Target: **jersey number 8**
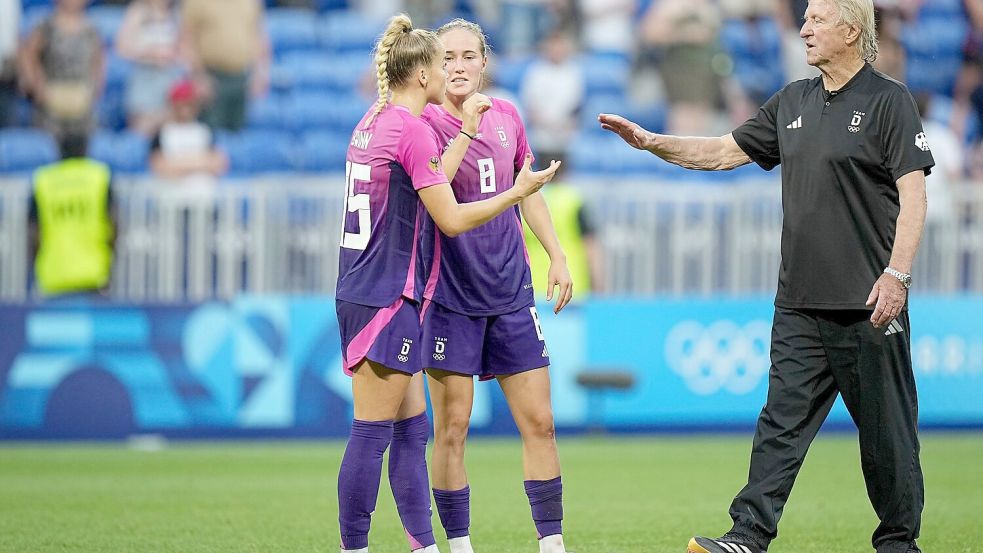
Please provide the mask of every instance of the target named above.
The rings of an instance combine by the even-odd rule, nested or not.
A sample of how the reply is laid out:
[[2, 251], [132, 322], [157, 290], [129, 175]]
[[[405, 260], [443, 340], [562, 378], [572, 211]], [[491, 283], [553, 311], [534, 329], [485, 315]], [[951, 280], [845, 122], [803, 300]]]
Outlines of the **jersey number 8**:
[[[348, 249], [363, 250], [367, 247], [370, 237], [371, 229], [370, 198], [368, 193], [355, 194], [355, 181], [370, 182], [371, 166], [346, 161], [346, 184], [347, 190], [342, 218], [342, 238], [340, 246]], [[358, 211], [358, 233], [346, 231], [347, 214]]]
[[479, 170], [480, 190], [481, 193], [494, 193], [496, 190], [496, 185], [495, 170], [492, 157], [477, 160]]

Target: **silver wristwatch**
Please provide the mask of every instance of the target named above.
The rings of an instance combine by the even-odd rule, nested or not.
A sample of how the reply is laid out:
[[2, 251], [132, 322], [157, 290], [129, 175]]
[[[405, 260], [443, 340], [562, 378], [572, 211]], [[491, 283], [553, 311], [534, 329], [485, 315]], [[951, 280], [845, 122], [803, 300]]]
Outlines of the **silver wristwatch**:
[[886, 267], [883, 272], [892, 276], [899, 280], [906, 289], [910, 288], [912, 281], [912, 275], [907, 273], [903, 273], [890, 267]]

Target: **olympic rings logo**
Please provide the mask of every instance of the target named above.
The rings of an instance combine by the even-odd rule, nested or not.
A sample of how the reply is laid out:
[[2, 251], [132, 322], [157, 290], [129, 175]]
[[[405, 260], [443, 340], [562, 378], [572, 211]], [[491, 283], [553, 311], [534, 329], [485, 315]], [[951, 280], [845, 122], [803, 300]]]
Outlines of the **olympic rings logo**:
[[666, 337], [664, 351], [667, 363], [674, 372], [683, 378], [691, 391], [699, 395], [709, 395], [724, 390], [736, 395], [746, 394], [754, 390], [770, 368], [770, 324], [762, 320], [753, 321], [741, 326], [730, 320], [719, 320], [707, 326], [695, 321], [682, 321], [672, 328]]
[[445, 360], [445, 355], [443, 354], [435, 353], [434, 355], [433, 353], [433, 358], [438, 361], [442, 361]]

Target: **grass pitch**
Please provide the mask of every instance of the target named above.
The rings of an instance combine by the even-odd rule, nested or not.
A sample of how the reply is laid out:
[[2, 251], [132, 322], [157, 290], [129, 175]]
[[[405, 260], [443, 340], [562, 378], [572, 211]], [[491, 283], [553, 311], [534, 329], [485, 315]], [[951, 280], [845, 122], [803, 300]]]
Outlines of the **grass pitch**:
[[[180, 443], [153, 453], [115, 445], [0, 445], [0, 552], [302, 553], [337, 552], [338, 536], [335, 479], [343, 448], [342, 442], [263, 442], [255, 443]], [[575, 553], [682, 553], [691, 534], [719, 535], [729, 527], [728, 503], [745, 481], [751, 435], [718, 437], [560, 438], [565, 504], [565, 542]], [[872, 551], [868, 539], [877, 522], [865, 494], [855, 437], [848, 435], [824, 435], [814, 444], [785, 511], [779, 536], [769, 553], [824, 553]], [[983, 434], [923, 435], [923, 464], [927, 489], [921, 544], [926, 553], [983, 553]], [[522, 483], [520, 448], [517, 440], [474, 440], [468, 447], [468, 462], [472, 491], [472, 541], [478, 553], [534, 553], [538, 550]], [[384, 481], [370, 539], [373, 553], [408, 552], [388, 486]], [[438, 538], [438, 545], [446, 552], [446, 541]]]

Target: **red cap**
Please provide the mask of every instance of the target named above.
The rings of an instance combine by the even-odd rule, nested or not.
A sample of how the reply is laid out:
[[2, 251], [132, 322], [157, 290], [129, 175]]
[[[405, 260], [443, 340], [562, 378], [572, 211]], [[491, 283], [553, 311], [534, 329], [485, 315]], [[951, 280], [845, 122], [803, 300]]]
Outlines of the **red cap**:
[[195, 85], [190, 79], [182, 79], [173, 84], [169, 92], [169, 99], [171, 103], [190, 102], [195, 101], [197, 97]]

